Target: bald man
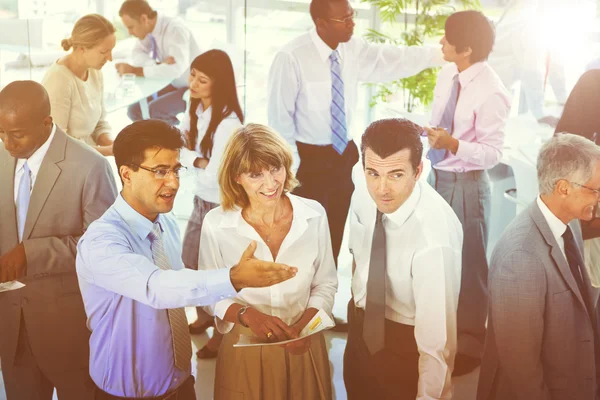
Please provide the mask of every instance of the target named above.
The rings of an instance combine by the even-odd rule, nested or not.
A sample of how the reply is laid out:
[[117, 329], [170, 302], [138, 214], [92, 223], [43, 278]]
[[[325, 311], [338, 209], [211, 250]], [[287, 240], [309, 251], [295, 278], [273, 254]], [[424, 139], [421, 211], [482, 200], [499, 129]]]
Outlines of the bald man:
[[60, 400], [81, 400], [94, 398], [96, 389], [89, 376], [89, 331], [86, 326], [86, 317], [75, 271], [76, 243], [88, 226], [105, 212], [116, 199], [117, 191], [109, 163], [97, 152], [84, 144], [69, 137], [53, 123], [47, 93], [41, 85], [32, 81], [17, 81], [6, 86], [0, 93], [0, 178], [0, 283], [18, 280], [26, 286], [17, 290], [0, 292], [0, 356], [7, 400], [51, 400], [55, 387]]

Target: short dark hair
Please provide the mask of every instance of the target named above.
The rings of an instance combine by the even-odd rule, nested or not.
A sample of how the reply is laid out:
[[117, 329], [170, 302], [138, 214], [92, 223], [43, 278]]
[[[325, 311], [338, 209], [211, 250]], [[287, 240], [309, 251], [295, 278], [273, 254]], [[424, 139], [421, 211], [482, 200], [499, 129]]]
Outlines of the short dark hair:
[[40, 84], [34, 81], [27, 80], [21, 81], [14, 81], [10, 83], [0, 91], [0, 112], [5, 113], [26, 113], [29, 118], [38, 118], [41, 120], [51, 115], [51, 108], [48, 94], [45, 88]]
[[328, 16], [329, 4], [334, 3], [346, 2], [349, 0], [312, 0], [310, 4], [310, 14], [312, 19], [315, 24], [318, 18], [327, 18]]
[[119, 16], [127, 15], [132, 18], [139, 19], [144, 14], [153, 19], [157, 16], [157, 12], [152, 8], [146, 0], [126, 0], [121, 6], [119, 12]]
[[417, 169], [421, 161], [423, 152], [423, 145], [420, 138], [423, 128], [407, 119], [397, 118], [390, 118], [376, 121], [370, 124], [362, 136], [361, 148], [363, 169], [365, 165], [365, 153], [367, 148], [371, 149], [376, 155], [383, 159], [404, 149], [410, 149], [410, 159], [413, 170]]
[[118, 171], [122, 165], [130, 166], [135, 172], [138, 166], [145, 160], [145, 150], [153, 148], [158, 148], [172, 150], [177, 150], [183, 148], [184, 142], [181, 132], [176, 128], [161, 120], [151, 119], [149, 120], [143, 120], [134, 122], [123, 129], [116, 138], [113, 145], [113, 151]]
[[457, 52], [463, 52], [470, 47], [472, 51], [470, 58], [471, 63], [474, 63], [486, 60], [493, 49], [495, 38], [495, 30], [491, 22], [485, 15], [478, 11], [470, 10], [457, 12], [449, 16], [445, 24], [445, 37], [449, 44], [456, 47]]

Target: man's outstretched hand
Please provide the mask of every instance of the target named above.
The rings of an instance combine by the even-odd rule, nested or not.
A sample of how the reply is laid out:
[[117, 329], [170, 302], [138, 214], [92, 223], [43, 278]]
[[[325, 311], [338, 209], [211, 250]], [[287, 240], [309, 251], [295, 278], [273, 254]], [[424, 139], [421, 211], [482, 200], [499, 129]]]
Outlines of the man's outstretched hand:
[[252, 241], [248, 247], [244, 252], [238, 264], [230, 269], [230, 274], [231, 282], [237, 291], [247, 287], [268, 287], [287, 280], [294, 277], [297, 272], [297, 268], [281, 264], [259, 260], [253, 256], [257, 246], [256, 241]]

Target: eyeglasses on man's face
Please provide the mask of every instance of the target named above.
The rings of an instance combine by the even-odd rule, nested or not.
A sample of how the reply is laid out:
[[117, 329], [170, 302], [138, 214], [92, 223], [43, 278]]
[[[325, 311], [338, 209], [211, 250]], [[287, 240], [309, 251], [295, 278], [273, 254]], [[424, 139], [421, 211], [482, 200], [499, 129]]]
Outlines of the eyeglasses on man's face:
[[177, 178], [178, 178], [187, 171], [187, 168], [183, 166], [178, 166], [172, 169], [170, 168], [152, 168], [137, 164], [132, 164], [132, 165], [149, 172], [153, 173], [155, 178], [159, 180], [163, 180], [168, 178], [172, 174]]
[[568, 182], [571, 184], [579, 187], [584, 188], [593, 192], [594, 192], [595, 195], [600, 197], [600, 189], [594, 189], [584, 185], [574, 182]]
[[348, 25], [352, 23], [355, 19], [357, 15], [357, 11], [356, 10], [352, 10], [352, 14], [348, 16], [341, 18], [327, 18], [331, 21], [342, 23]]

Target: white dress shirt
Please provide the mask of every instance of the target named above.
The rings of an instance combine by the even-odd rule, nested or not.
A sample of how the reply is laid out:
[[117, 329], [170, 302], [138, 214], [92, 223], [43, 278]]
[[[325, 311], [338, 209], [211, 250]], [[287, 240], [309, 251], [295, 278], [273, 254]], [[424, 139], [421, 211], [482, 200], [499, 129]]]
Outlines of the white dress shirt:
[[[418, 181], [411, 195], [396, 212], [382, 216], [386, 237], [386, 319], [415, 327], [415, 337], [419, 353], [419, 378], [417, 399], [450, 399], [452, 395], [451, 377], [457, 346], [457, 325], [456, 316], [461, 280], [461, 265], [463, 234], [460, 222], [447, 202], [425, 182]], [[349, 244], [356, 266], [352, 282], [353, 298], [357, 307], [364, 309], [366, 304], [370, 257], [377, 207], [363, 186], [358, 186], [353, 195], [350, 216], [350, 227]]]
[[564, 240], [562, 235], [564, 234], [568, 226], [562, 222], [547, 206], [543, 201], [539, 195], [536, 200], [537, 204], [541, 211], [548, 224], [553, 235], [558, 244], [563, 255], [567, 260], [565, 249]]
[[[459, 140], [458, 152], [454, 154], [448, 151], [445, 159], [436, 164], [434, 168], [442, 171], [459, 172], [490, 169], [499, 163], [502, 156], [504, 141], [504, 130], [510, 111], [510, 100], [507, 91], [497, 75], [485, 61], [474, 64], [459, 74], [460, 92], [455, 112], [453, 137]], [[450, 95], [454, 77], [458, 72], [457, 66], [453, 63], [447, 65], [440, 71], [434, 92], [431, 125], [436, 127], [440, 122]]]
[[[194, 162], [196, 158], [207, 158], [202, 153], [200, 149], [200, 144], [207, 130], [211, 120], [212, 114], [212, 106], [204, 111], [201, 102], [196, 112], [198, 117], [197, 126], [198, 136], [195, 151], [192, 151], [186, 148], [181, 148], [180, 163], [194, 173], [195, 177], [195, 195], [206, 201], [218, 204], [220, 203], [220, 191], [218, 183], [218, 170], [227, 142], [232, 135], [242, 124], [235, 113], [231, 113], [228, 117], [224, 118], [217, 127], [213, 139], [213, 146], [210, 158], [207, 166], [203, 169], [194, 167]], [[190, 125], [189, 109], [186, 110], [184, 119], [182, 123], [182, 131], [189, 131]]]
[[[286, 139], [292, 147], [296, 166], [298, 162], [296, 141], [316, 145], [332, 145], [331, 113], [332, 91], [330, 56], [333, 51], [317, 34], [316, 29], [312, 30], [291, 41], [277, 53], [270, 69], [268, 81], [268, 115], [269, 125]], [[345, 113], [348, 130], [348, 139], [352, 140], [351, 129], [352, 117], [356, 107], [358, 86], [358, 82], [383, 82], [411, 76], [426, 68], [440, 66], [444, 63], [442, 53], [438, 47], [404, 47], [370, 44], [361, 38], [354, 37], [348, 42], [339, 44], [338, 48], [344, 84]]]
[[32, 191], [43, 160], [55, 135], [56, 130], [56, 126], [54, 123], [50, 135], [44, 144], [37, 149], [28, 159], [17, 159], [15, 170], [14, 185], [14, 197], [15, 205], [17, 204], [17, 200], [20, 182], [24, 172], [23, 167], [26, 161], [30, 170], [31, 180], [31, 186], [30, 191]]
[[[149, 34], [142, 40], [137, 40], [133, 50], [133, 65], [143, 67], [144, 76], [150, 78], [173, 78], [172, 85], [178, 88], [186, 87], [188, 85], [189, 67], [194, 58], [201, 54], [202, 52], [198, 44], [191, 31], [180, 18], [164, 16], [158, 12], [155, 28], [151, 33], [155, 38], [158, 54], [161, 64], [157, 64], [150, 56], [152, 47]], [[175, 64], [170, 64], [161, 63], [168, 57], [173, 57], [175, 60]]]
[[306, 309], [315, 308], [331, 314], [337, 286], [337, 274], [332, 253], [331, 242], [326, 213], [323, 207], [316, 201], [288, 194], [293, 208], [293, 219], [291, 227], [280, 248], [277, 258], [273, 260], [270, 250], [255, 229], [244, 220], [239, 209], [232, 211], [225, 211], [220, 207], [211, 210], [204, 218], [200, 243], [199, 269], [229, 268], [238, 263], [240, 257], [253, 239], [258, 245], [254, 256], [259, 259], [285, 264], [299, 268], [297, 274], [294, 278], [267, 288], [246, 288], [241, 290], [235, 298], [225, 299], [207, 308], [207, 312], [216, 316], [217, 329], [223, 333], [229, 332], [234, 325], [223, 320], [228, 308], [235, 303], [250, 305], [261, 313], [278, 317], [285, 323], [290, 325], [298, 321]]

